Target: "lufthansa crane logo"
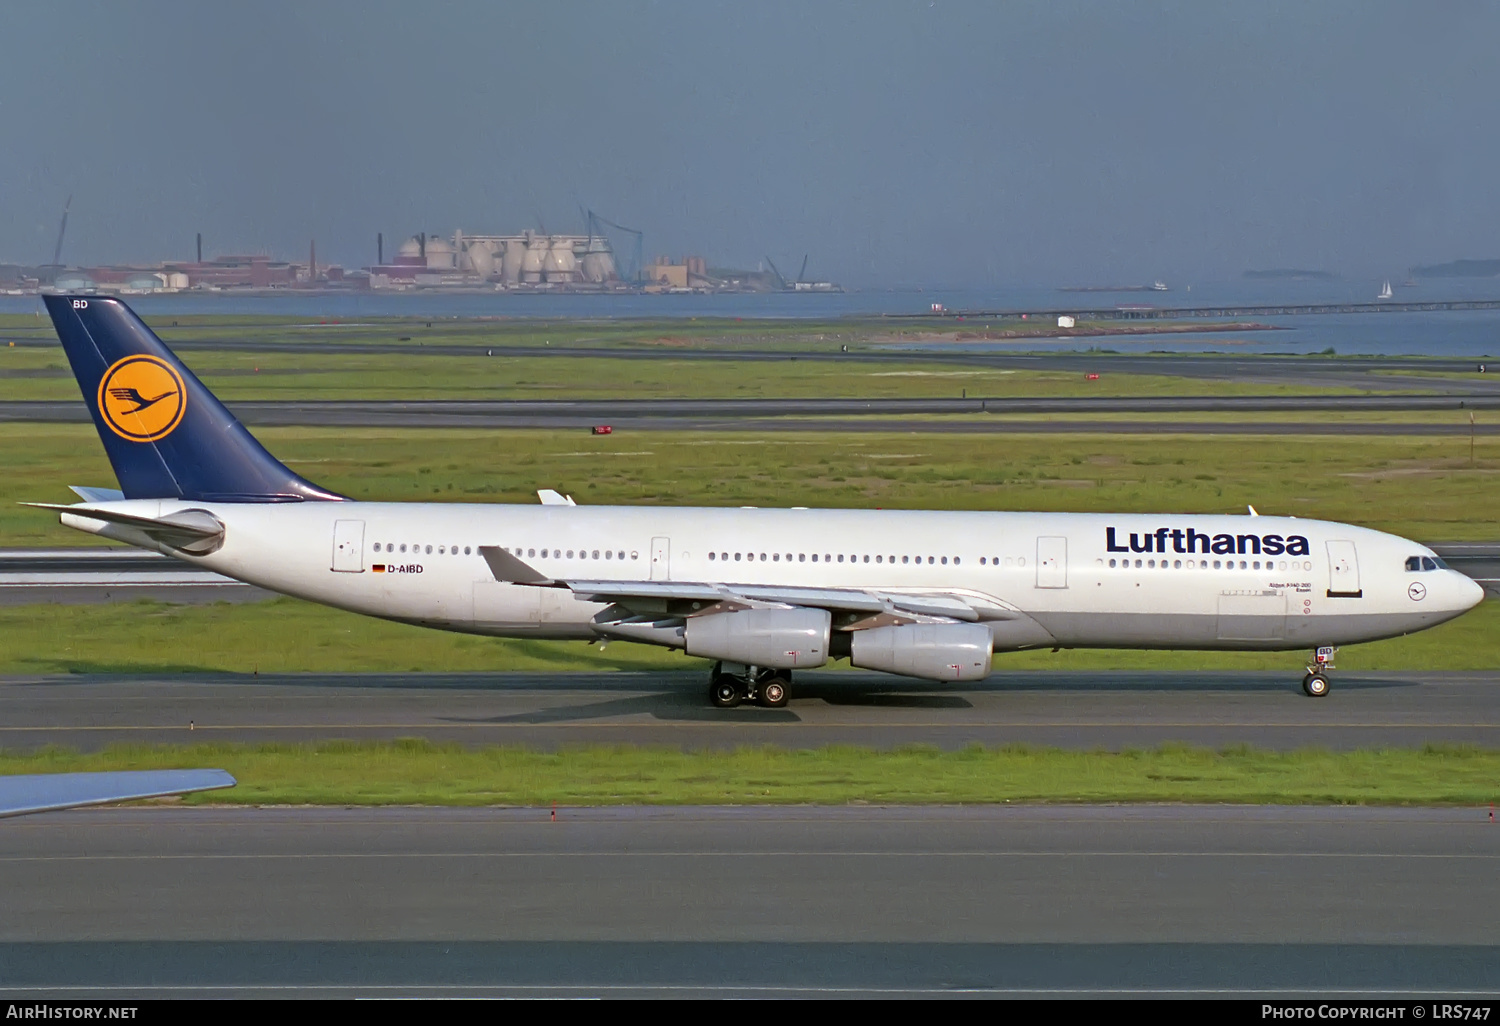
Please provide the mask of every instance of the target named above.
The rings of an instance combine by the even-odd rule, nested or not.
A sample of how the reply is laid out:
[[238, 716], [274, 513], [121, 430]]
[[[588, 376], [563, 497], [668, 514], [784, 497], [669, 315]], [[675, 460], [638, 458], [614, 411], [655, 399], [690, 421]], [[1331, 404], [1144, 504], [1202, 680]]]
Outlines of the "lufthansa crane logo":
[[103, 420], [114, 433], [125, 439], [136, 442], [152, 442], [168, 436], [182, 420], [186, 406], [186, 389], [182, 376], [164, 360], [148, 355], [134, 355], [116, 361], [104, 374], [99, 387], [98, 406]]

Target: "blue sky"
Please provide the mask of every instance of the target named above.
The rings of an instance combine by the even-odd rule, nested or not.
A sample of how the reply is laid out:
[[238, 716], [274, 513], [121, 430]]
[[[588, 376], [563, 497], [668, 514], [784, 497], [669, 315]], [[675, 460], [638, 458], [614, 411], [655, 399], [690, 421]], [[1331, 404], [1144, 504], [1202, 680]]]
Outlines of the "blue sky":
[[258, 250], [298, 258], [316, 236], [321, 260], [370, 264], [377, 230], [393, 241], [417, 231], [577, 230], [580, 204], [646, 231], [647, 253], [701, 253], [717, 264], [752, 265], [764, 256], [854, 284], [1003, 285], [1232, 277], [1251, 267], [1301, 266], [1372, 275], [1461, 256], [1500, 256], [1498, 5], [1482, 3], [958, 3], [950, 2], [756, 3], [56, 3], [7, 6], [0, 50], [0, 261], [48, 260], [63, 200], [75, 195], [64, 260], [85, 263], [189, 257], [199, 230], [209, 252]]

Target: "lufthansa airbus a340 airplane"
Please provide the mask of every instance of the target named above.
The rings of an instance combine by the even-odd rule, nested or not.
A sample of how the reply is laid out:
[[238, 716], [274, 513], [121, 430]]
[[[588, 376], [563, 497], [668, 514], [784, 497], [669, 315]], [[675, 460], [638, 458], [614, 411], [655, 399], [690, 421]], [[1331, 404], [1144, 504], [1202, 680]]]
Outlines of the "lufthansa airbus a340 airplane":
[[125, 304], [111, 297], [58, 295], [45, 300], [121, 488], [74, 488], [84, 503], [51, 506], [69, 527], [168, 555], [266, 589], [364, 614], [439, 629], [485, 635], [566, 639], [625, 639], [676, 648], [713, 661], [708, 693], [716, 706], [786, 704], [793, 672], [845, 657], [855, 666], [936, 681], [974, 681], [990, 674], [993, 653], [1044, 647], [1312, 651], [1302, 686], [1309, 696], [1326, 695], [1334, 646], [1419, 632], [1460, 615], [1482, 601], [1482, 589], [1419, 543], [1332, 521], [1258, 516], [625, 507], [581, 507], [550, 491], [535, 506], [365, 502], [343, 497], [304, 479], [273, 458]]

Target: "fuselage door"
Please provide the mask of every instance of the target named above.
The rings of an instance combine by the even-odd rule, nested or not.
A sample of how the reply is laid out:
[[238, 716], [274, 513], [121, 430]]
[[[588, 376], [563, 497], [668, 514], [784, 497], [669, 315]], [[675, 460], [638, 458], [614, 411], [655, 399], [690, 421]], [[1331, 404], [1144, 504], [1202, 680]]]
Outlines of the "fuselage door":
[[1347, 540], [1331, 540], [1326, 542], [1327, 553], [1329, 562], [1329, 584], [1327, 593], [1328, 597], [1362, 597], [1362, 591], [1355, 543]]
[[336, 572], [362, 572], [364, 568], [363, 561], [363, 544], [364, 522], [357, 520], [337, 520], [334, 526], [334, 537], [331, 569]]
[[652, 539], [650, 570], [650, 581], [670, 581], [670, 542], [668, 537], [657, 537]]
[[1037, 571], [1036, 588], [1062, 589], [1067, 587], [1067, 538], [1059, 536], [1043, 536], [1037, 538], [1037, 554], [1036, 563]]

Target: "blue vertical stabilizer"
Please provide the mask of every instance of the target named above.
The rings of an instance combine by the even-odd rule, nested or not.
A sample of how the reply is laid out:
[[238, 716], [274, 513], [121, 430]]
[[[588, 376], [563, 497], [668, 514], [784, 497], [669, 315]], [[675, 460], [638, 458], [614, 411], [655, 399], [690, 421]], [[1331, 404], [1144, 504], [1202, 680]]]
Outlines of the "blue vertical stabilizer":
[[54, 295], [43, 297], [125, 497], [250, 502], [332, 500], [343, 498], [298, 476], [271, 456], [164, 344], [122, 301], [111, 297]]

